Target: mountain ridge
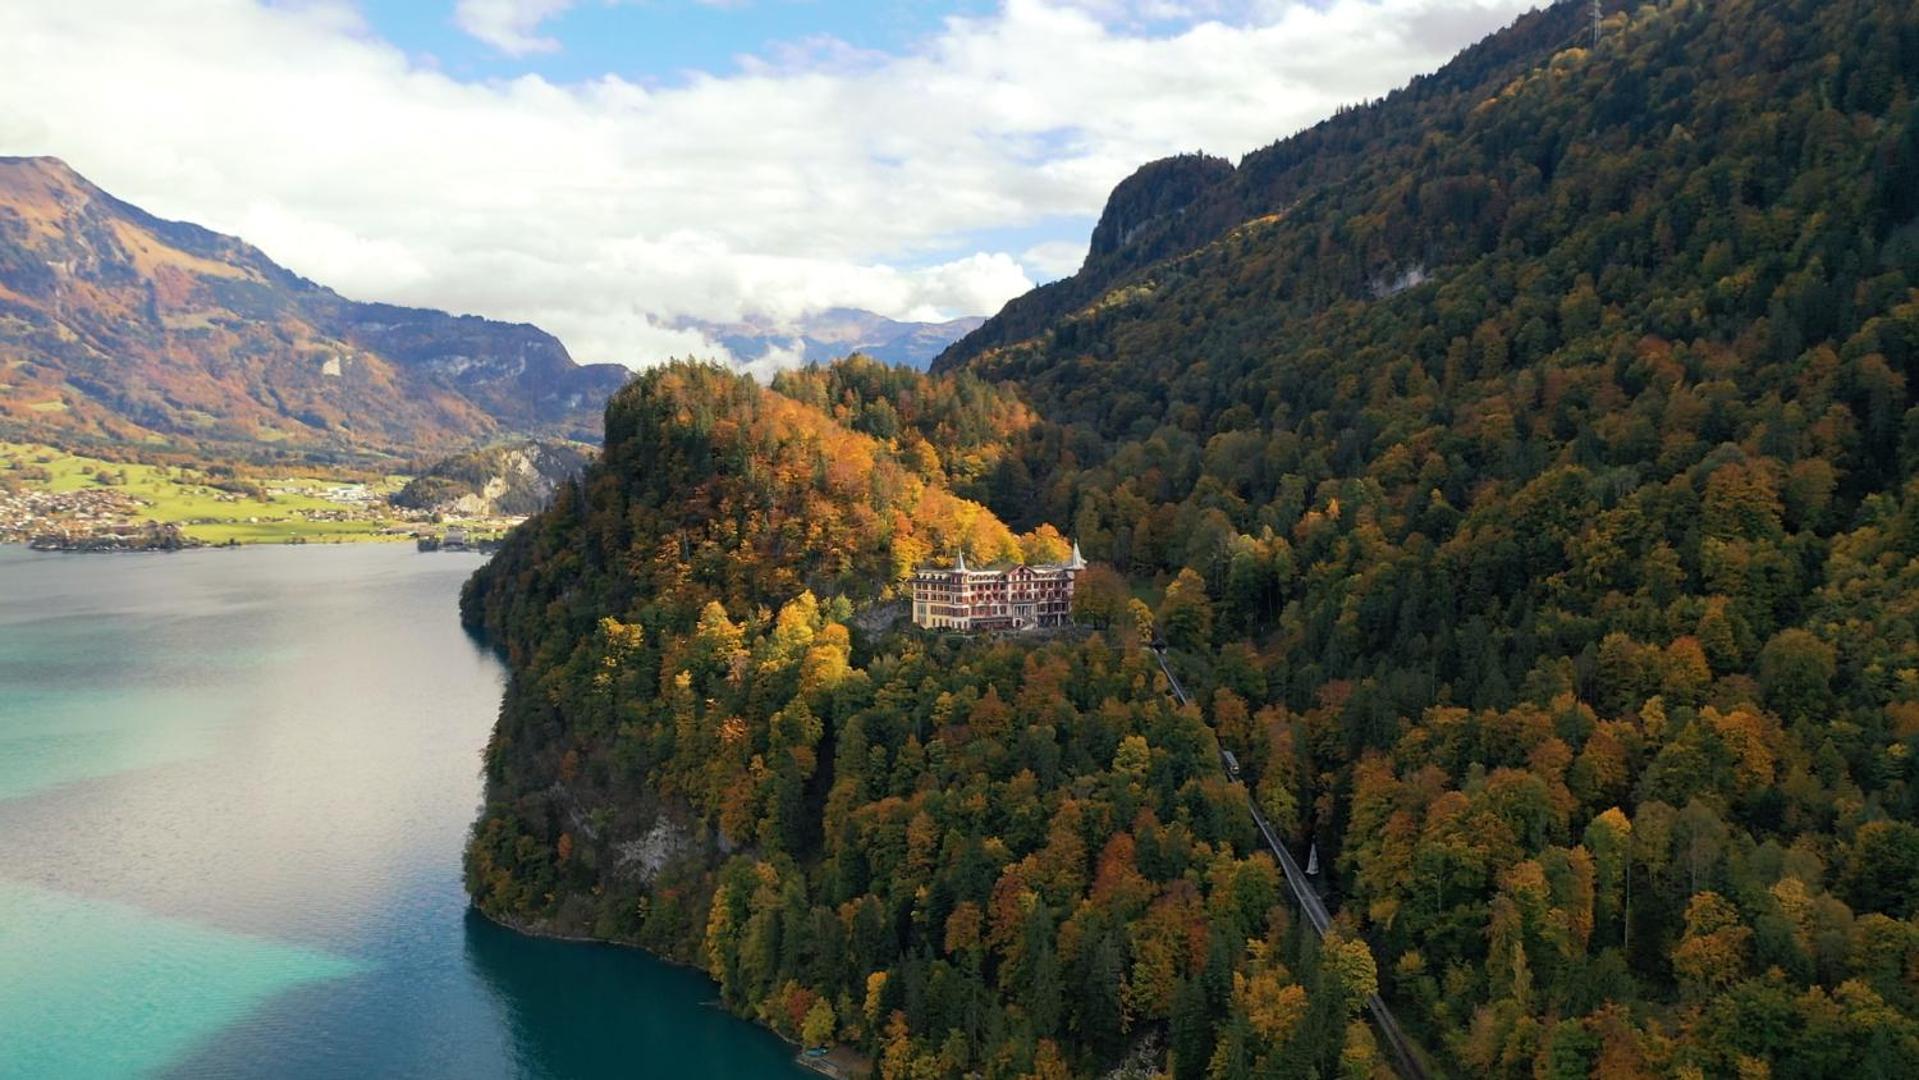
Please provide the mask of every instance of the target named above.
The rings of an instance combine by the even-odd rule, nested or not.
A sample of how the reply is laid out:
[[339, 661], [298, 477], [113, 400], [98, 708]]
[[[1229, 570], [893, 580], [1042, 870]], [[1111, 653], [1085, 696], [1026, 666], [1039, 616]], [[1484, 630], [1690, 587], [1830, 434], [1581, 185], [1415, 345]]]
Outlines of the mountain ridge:
[[925, 370], [941, 351], [985, 322], [986, 316], [966, 316], [938, 322], [897, 320], [861, 309], [832, 308], [788, 322], [760, 319], [729, 323], [686, 319], [674, 325], [699, 331], [726, 348], [737, 362], [750, 368], [773, 360], [788, 365], [826, 362], [857, 352], [887, 363]]
[[126, 442], [184, 440], [242, 450], [278, 447], [318, 452], [394, 452], [451, 446], [505, 434], [595, 435], [599, 406], [628, 376], [619, 365], [576, 365], [560, 342], [534, 326], [346, 298], [280, 266], [254, 246], [194, 224], [164, 220], [105, 191], [56, 158], [0, 158], [0, 398], [0, 423], [27, 434]]
[[[1253, 221], [1285, 211], [1302, 193], [1337, 182], [1363, 162], [1359, 152], [1387, 132], [1389, 123], [1405, 124], [1406, 106], [1474, 92], [1490, 81], [1519, 74], [1589, 28], [1585, 7], [1562, 1], [1519, 16], [1510, 26], [1464, 49], [1436, 72], [1415, 76], [1404, 86], [1373, 101], [1339, 109], [1333, 116], [1244, 155], [1237, 164], [1203, 153], [1177, 155], [1145, 163], [1110, 193], [1094, 231], [1088, 256], [1079, 271], [1013, 299], [980, 327], [944, 350], [929, 367], [936, 372], [951, 370], [983, 352], [1017, 344], [1148, 272], [1150, 266], [1198, 249]], [[1128, 217], [1131, 209], [1170, 198], [1164, 212]]]

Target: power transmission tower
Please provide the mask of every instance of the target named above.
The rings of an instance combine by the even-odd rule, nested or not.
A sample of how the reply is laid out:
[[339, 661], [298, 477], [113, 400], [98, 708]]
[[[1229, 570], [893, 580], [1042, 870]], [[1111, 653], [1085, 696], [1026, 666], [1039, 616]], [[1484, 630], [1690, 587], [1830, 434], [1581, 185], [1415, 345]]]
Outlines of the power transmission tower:
[[1592, 44], [1595, 51], [1599, 45], [1601, 34], [1601, 21], [1602, 17], [1601, 6], [1601, 0], [1592, 0], [1591, 6], [1592, 26]]

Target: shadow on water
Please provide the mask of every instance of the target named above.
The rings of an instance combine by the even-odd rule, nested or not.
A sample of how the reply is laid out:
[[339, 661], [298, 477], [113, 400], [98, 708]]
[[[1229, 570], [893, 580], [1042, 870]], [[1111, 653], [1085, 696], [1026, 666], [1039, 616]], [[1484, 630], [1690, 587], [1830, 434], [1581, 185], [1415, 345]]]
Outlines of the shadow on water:
[[521, 1075], [548, 1077], [632, 1076], [685, 1077], [791, 1077], [812, 1075], [793, 1063], [793, 1049], [766, 1030], [745, 1027], [714, 1003], [719, 988], [701, 972], [667, 963], [637, 950], [609, 945], [553, 941], [528, 937], [504, 928], [469, 910], [465, 923], [466, 956], [478, 978], [492, 992], [505, 1018]]
[[379, 964], [359, 974], [284, 991], [212, 1035], [166, 1070], [168, 1078], [202, 1080], [262, 1076], [262, 1046], [273, 1047], [271, 1075], [287, 1079], [344, 1077], [572, 1080], [597, 1077], [786, 1078], [812, 1076], [794, 1063], [793, 1049], [766, 1030], [748, 1026], [711, 1004], [718, 988], [701, 973], [629, 948], [531, 938], [504, 928], [469, 910], [463, 915], [463, 964]]

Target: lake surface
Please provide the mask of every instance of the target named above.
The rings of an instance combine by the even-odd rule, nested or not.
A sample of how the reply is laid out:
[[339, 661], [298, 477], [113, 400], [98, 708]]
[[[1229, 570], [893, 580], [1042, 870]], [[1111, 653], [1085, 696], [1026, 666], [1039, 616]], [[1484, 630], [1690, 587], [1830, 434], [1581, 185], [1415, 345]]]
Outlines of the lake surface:
[[457, 589], [479, 558], [382, 544], [144, 555], [48, 555], [0, 546], [0, 1077], [370, 1077], [805, 1076], [776, 1037], [708, 1006], [717, 989], [702, 975], [627, 949], [527, 939], [470, 913], [460, 882], [461, 844], [479, 803], [478, 764], [504, 685], [502, 667], [457, 626]]

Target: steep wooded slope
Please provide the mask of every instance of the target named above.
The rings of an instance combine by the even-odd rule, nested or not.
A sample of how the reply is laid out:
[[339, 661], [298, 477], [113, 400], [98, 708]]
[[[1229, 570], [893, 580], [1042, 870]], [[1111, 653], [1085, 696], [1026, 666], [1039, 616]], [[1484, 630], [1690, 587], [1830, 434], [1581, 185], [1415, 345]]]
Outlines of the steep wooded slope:
[[[634, 941], [705, 965], [727, 1005], [799, 1039], [853, 1041], [900, 1069], [1089, 1072], [1174, 1016], [1189, 1064], [1228, 1013], [1237, 976], [1288, 1000], [1291, 1054], [1323, 1066], [1373, 1052], [1347, 1022], [1374, 977], [1363, 944], [1338, 940], [1326, 965], [1279, 904], [1279, 883], [1198, 711], [1172, 707], [1136, 639], [979, 644], [874, 634], [866, 615], [931, 551], [964, 550], [974, 560], [1058, 561], [1068, 548], [1050, 528], [1017, 539], [984, 509], [945, 492], [937, 459], [846, 428], [818, 410], [715, 368], [679, 364], [642, 375], [609, 405], [605, 457], [474, 576], [462, 601], [466, 618], [503, 648], [515, 672], [487, 758], [488, 800], [468, 853], [468, 886], [483, 912], [523, 926]], [[952, 413], [929, 402], [901, 402], [912, 419]], [[855, 358], [846, 383], [868, 382], [870, 362]], [[1108, 577], [1105, 599], [1124, 604], [1124, 586]]]
[[1403, 169], [1430, 132], [1454, 125], [1472, 108], [1585, 32], [1587, 7], [1562, 2], [1519, 18], [1511, 27], [1463, 51], [1438, 72], [1419, 77], [1375, 104], [1341, 110], [1338, 115], [1245, 156], [1236, 169], [1225, 160], [1204, 155], [1183, 155], [1148, 163], [1115, 188], [1092, 235], [1086, 262], [1077, 273], [1015, 299], [977, 331], [958, 341], [935, 361], [934, 370], [951, 370], [983, 352], [1020, 342], [1052, 327], [1156, 264], [1197, 249], [1245, 223], [1289, 208], [1309, 193], [1336, 188], [1358, 173]]
[[[818, 574], [871, 542], [858, 527], [742, 544], [727, 512], [584, 501], [536, 520], [518, 560], [481, 574], [471, 607], [514, 656], [516, 683], [491, 759], [497, 799], [476, 835], [471, 884], [489, 910], [635, 939], [707, 961], [730, 1005], [798, 1036], [825, 1032], [873, 1051], [885, 1076], [1096, 1074], [1135, 1039], [1162, 1038], [1156, 1062], [1178, 1078], [1374, 1074], [1378, 1058], [1349, 1011], [1375, 978], [1445, 1076], [1894, 1076], [1919, 1057], [1919, 422], [1910, 387], [1919, 370], [1919, 13], [1886, 0], [1648, 5], [1609, 17], [1601, 49], [1561, 48], [1581, 13], [1558, 9], [1525, 19], [1418, 86], [1260, 154], [1271, 202], [1227, 199], [1255, 171], [1192, 158], [1148, 170], [1117, 195], [1086, 274], [991, 323], [930, 377], [851, 363], [782, 378], [778, 389], [943, 484], [961, 483], [1016, 527], [1051, 521], [1133, 577], [1137, 600], [1105, 575], [1080, 611], [1098, 636], [1054, 645], [862, 638], [843, 628], [885, 573]], [[1341, 929], [1323, 953], [1299, 935], [1209, 753], [1214, 740], [1238, 754], [1247, 787], [1292, 844], [1317, 843]], [[668, 453], [694, 491], [786, 477], [782, 506], [833, 483], [780, 468], [767, 453]], [[666, 877], [627, 876], [662, 808], [628, 792], [684, 791], [704, 837]], [[1200, 706], [1171, 710], [1136, 644], [1163, 634]], [[716, 432], [769, 398], [701, 393], [672, 412]], [[634, 637], [629, 628], [695, 564], [707, 585]], [[639, 490], [656, 449], [611, 465], [600, 483]], [[725, 552], [788, 570], [745, 588]]]

